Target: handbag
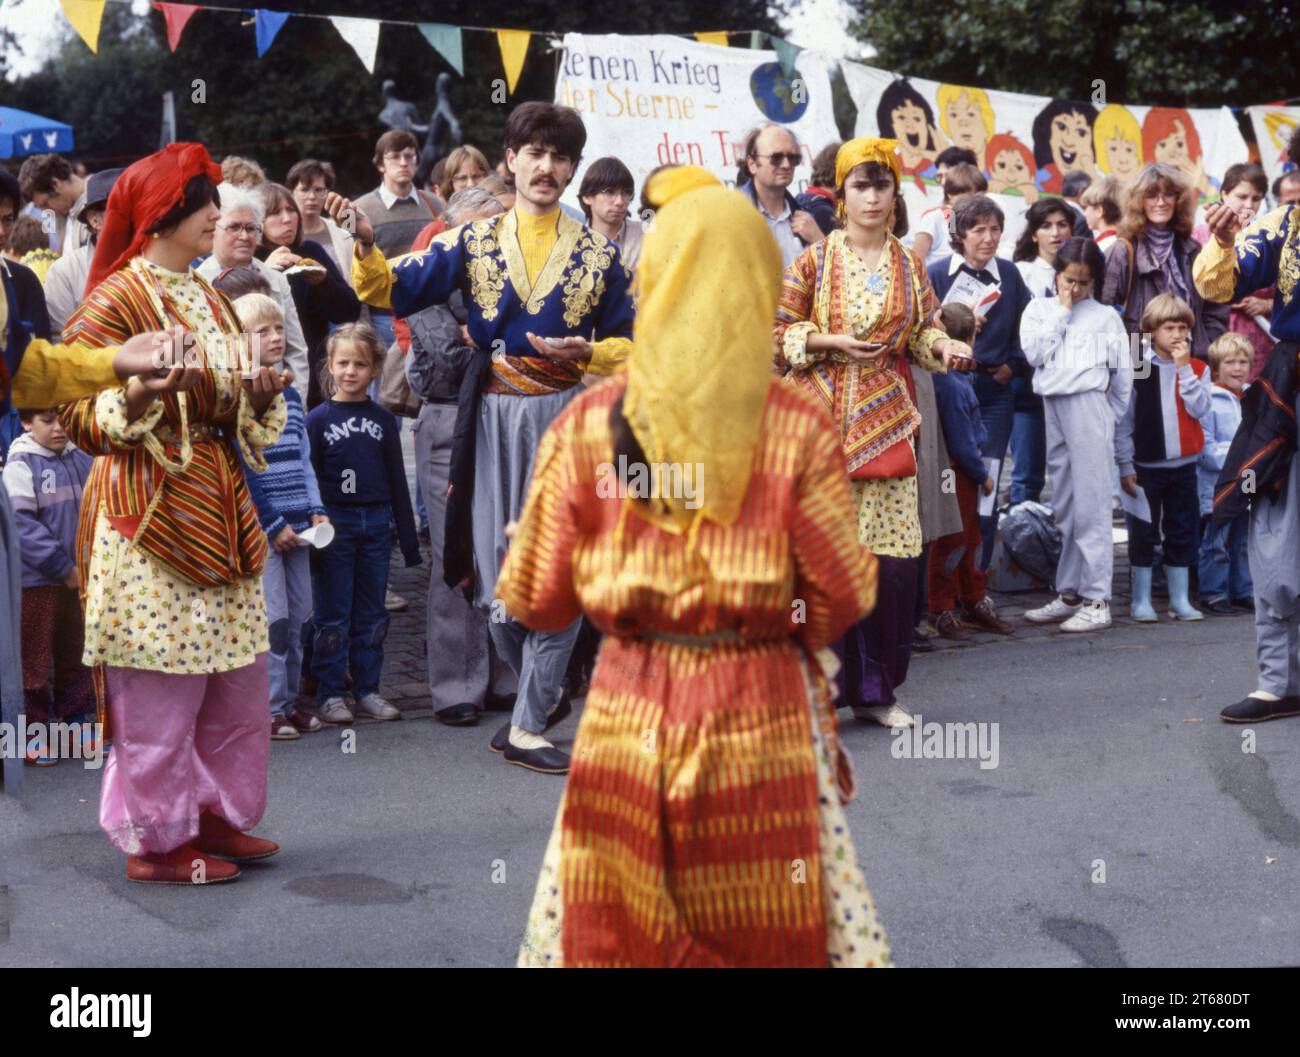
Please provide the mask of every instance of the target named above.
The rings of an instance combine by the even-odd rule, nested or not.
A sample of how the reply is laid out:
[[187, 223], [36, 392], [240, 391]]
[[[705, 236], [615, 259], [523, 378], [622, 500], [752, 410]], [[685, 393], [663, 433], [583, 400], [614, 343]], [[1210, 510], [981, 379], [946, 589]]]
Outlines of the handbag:
[[882, 479], [917, 476], [917, 465], [914, 448], [909, 437], [899, 440], [865, 464], [850, 471], [850, 480]]
[[418, 417], [422, 403], [412, 392], [406, 378], [404, 369], [405, 353], [396, 340], [388, 350], [381, 371], [378, 402], [382, 407], [396, 415], [412, 418]]

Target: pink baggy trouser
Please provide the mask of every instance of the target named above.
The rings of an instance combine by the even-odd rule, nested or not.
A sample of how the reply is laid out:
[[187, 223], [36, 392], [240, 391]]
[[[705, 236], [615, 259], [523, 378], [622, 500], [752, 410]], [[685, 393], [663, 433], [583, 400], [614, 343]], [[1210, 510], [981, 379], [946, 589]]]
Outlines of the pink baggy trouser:
[[211, 811], [241, 831], [249, 831], [260, 821], [266, 806], [269, 744], [267, 655], [263, 652], [249, 665], [219, 674], [174, 674], [109, 665], [105, 671], [112, 742], [102, 782], [99, 824], [114, 845], [129, 854], [164, 853], [184, 845], [198, 835], [200, 812]]

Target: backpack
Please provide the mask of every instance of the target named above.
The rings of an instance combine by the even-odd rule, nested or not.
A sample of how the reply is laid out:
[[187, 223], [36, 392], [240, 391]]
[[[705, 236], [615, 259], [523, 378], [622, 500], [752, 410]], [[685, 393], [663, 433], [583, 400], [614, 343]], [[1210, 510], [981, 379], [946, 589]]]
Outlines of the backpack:
[[1026, 501], [1015, 505], [1000, 516], [998, 529], [1004, 549], [1013, 562], [1024, 571], [1039, 580], [1054, 586], [1057, 567], [1062, 551], [1062, 538], [1051, 509], [1041, 503]]

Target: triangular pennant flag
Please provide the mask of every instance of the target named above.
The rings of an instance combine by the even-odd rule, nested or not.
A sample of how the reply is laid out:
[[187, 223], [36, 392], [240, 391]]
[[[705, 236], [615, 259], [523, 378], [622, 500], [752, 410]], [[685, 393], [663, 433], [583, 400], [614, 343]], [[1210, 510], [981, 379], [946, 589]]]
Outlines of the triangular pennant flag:
[[258, 58], [262, 57], [269, 48], [279, 31], [290, 16], [289, 13], [279, 12], [262, 9], [256, 9], [255, 14], [255, 27]]
[[168, 41], [170, 50], [175, 53], [184, 28], [194, 13], [200, 9], [200, 5], [158, 2], [151, 5], [162, 13], [165, 20]]
[[795, 65], [798, 54], [804, 49], [781, 38], [774, 36], [770, 38], [774, 49], [776, 51], [781, 69], [786, 79], [791, 80], [795, 77], [796, 71]]
[[521, 72], [531, 36], [531, 31], [508, 29], [497, 29], [496, 32], [506, 74], [508, 91], [513, 94]]
[[693, 35], [702, 43], [718, 45], [724, 47], [729, 46], [728, 33], [725, 31], [718, 31], [714, 32], [698, 32]]
[[93, 53], [97, 53], [100, 28], [106, 0], [60, 0], [64, 14], [77, 32]]
[[753, 30], [750, 35], [750, 48], [754, 50], [763, 50], [763, 40], [766, 35], [763, 31]]
[[330, 20], [342, 36], [353, 48], [369, 73], [373, 73], [377, 51], [381, 20], [338, 16], [331, 16]]
[[460, 27], [450, 25], [431, 23], [419, 23], [418, 28], [428, 42], [456, 71], [460, 76], [464, 77], [462, 39]]

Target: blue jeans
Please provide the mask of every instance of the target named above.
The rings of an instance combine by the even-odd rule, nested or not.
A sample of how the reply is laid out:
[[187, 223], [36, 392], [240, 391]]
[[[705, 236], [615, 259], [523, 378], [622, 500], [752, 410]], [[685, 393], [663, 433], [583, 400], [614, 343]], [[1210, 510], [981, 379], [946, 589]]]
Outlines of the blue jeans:
[[1039, 501], [1046, 478], [1046, 438], [1043, 399], [1032, 391], [1032, 379], [1018, 376], [1009, 384], [1014, 394], [1014, 414], [1010, 445], [1014, 463], [1008, 501], [1013, 505], [1027, 500]]
[[1198, 572], [1199, 596], [1205, 602], [1227, 599], [1250, 599], [1253, 595], [1253, 585], [1247, 561], [1247, 542], [1249, 515], [1245, 512], [1228, 524], [1216, 527], [1208, 516], [1203, 517], [1203, 523]]
[[[1012, 432], [1014, 417], [1015, 393], [1011, 384], [1003, 385], [994, 380], [992, 376], [982, 369], [973, 376], [974, 389], [980, 406], [981, 419], [987, 434], [981, 453], [984, 457], [997, 459], [1000, 463], [1004, 459]], [[987, 569], [990, 562], [997, 529], [996, 513], [979, 519], [982, 539], [982, 551], [979, 562], [979, 569]]]
[[268, 552], [263, 579], [269, 638], [267, 665], [271, 713], [282, 716], [298, 696], [303, 655], [303, 628], [312, 615], [312, 592], [309, 550], [303, 547], [282, 553], [271, 547]]
[[390, 503], [326, 507], [336, 533], [330, 546], [312, 553], [312, 575], [314, 595], [312, 674], [318, 681], [318, 699], [344, 696], [345, 676], [350, 669], [356, 700], [378, 690], [383, 664], [383, 645], [390, 619], [384, 605], [389, 571], [389, 539]]

